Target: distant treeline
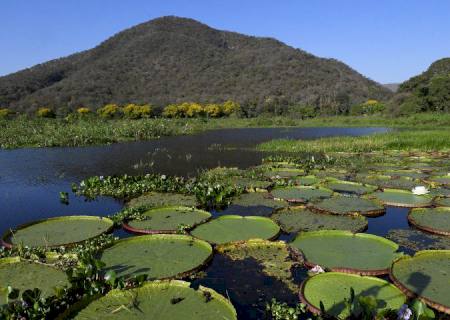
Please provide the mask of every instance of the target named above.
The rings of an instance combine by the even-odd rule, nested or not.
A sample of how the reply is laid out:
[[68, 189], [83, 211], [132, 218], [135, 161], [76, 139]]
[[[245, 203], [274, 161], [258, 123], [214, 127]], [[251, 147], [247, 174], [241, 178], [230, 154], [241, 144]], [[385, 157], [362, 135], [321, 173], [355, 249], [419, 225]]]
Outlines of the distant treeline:
[[[372, 99], [363, 103], [346, 108], [331, 109], [329, 108], [322, 109], [313, 106], [297, 105], [278, 105], [272, 102], [266, 104], [261, 107], [248, 105], [242, 107], [239, 103], [232, 101], [227, 101], [220, 103], [203, 104], [192, 102], [186, 102], [179, 104], [170, 104], [163, 108], [159, 108], [155, 107], [151, 104], [129, 104], [122, 106], [115, 104], [108, 104], [96, 110], [88, 107], [79, 107], [73, 112], [61, 112], [61, 109], [54, 109], [50, 107], [40, 107], [34, 112], [28, 115], [44, 118], [68, 117], [79, 117], [79, 118], [96, 116], [106, 119], [115, 119], [119, 118], [136, 119], [155, 117], [174, 118], [214, 118], [227, 117], [232, 115], [243, 118], [251, 118], [262, 114], [267, 115], [272, 115], [289, 116], [300, 119], [311, 118], [322, 115], [366, 115], [379, 114], [384, 112], [386, 108], [384, 103]], [[20, 113], [14, 112], [7, 108], [0, 108], [0, 118], [6, 119], [13, 118]]]

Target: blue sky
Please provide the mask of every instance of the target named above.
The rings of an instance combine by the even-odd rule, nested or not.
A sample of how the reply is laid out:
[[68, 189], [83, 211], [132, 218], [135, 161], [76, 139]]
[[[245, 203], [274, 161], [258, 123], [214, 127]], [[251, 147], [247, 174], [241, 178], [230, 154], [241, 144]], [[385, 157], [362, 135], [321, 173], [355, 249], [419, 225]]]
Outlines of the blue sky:
[[435, 60], [450, 55], [450, 1], [446, 0], [247, 0], [159, 0], [0, 0], [0, 76], [49, 60], [91, 48], [112, 35], [128, 27], [163, 15], [175, 15], [197, 19], [213, 27], [253, 35], [274, 37], [292, 46], [322, 57], [331, 57], [341, 60], [368, 77], [381, 83], [400, 82], [423, 71]]

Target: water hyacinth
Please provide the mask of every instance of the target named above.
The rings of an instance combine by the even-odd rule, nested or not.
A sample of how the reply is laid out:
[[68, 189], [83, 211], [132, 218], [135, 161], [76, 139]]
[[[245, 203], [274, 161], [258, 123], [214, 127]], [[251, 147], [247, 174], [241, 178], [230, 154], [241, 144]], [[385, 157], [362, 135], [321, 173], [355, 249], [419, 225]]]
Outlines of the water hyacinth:
[[408, 320], [410, 319], [412, 315], [412, 311], [409, 308], [407, 304], [404, 304], [399, 310], [397, 314], [398, 316], [398, 320]]

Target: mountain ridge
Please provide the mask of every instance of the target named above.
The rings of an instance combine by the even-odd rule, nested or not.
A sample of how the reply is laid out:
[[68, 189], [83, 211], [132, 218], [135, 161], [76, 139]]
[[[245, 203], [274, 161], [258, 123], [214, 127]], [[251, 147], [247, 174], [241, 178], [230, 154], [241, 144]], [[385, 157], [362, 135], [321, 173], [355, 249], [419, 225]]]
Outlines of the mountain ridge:
[[371, 98], [385, 100], [392, 96], [390, 92], [379, 84], [365, 77], [338, 60], [317, 57], [300, 49], [293, 48], [273, 38], [248, 36], [234, 32], [217, 30], [195, 20], [170, 16], [142, 23], [118, 33], [93, 48], [34, 66], [0, 78], [0, 106], [25, 111], [47, 106], [72, 110], [80, 106], [99, 107], [107, 103], [151, 103], [157, 106], [186, 101], [215, 102], [229, 99], [258, 108], [265, 108], [271, 104], [303, 104], [314, 105], [319, 108], [344, 108]]

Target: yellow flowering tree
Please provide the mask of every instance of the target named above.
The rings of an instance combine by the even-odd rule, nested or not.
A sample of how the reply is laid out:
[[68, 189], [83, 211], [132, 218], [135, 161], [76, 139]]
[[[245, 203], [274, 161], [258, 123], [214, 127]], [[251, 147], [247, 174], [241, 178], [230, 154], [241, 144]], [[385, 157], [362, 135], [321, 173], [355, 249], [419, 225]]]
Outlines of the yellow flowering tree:
[[204, 109], [200, 104], [196, 103], [190, 103], [188, 107], [186, 113], [185, 111], [185, 116], [192, 118], [192, 117], [196, 117], [200, 116], [204, 113]]
[[209, 104], [204, 107], [205, 113], [206, 113], [208, 117], [216, 118], [221, 116], [221, 106], [217, 104]]
[[226, 116], [228, 116], [234, 113], [238, 113], [240, 110], [240, 106], [238, 103], [228, 100], [222, 104], [222, 113]]
[[0, 108], [0, 119], [5, 119], [13, 113], [7, 108]]
[[129, 104], [123, 108], [123, 112], [126, 117], [132, 119], [136, 119], [150, 117], [152, 113], [152, 108], [149, 104], [143, 105]]
[[36, 115], [41, 118], [54, 118], [55, 116], [55, 114], [52, 109], [51, 109], [47, 107], [42, 107], [37, 110]]
[[85, 107], [81, 107], [76, 110], [77, 114], [81, 116], [85, 116], [91, 113], [91, 110], [89, 108]]
[[113, 118], [120, 115], [121, 111], [121, 109], [115, 104], [108, 104], [103, 107], [98, 109], [97, 112], [97, 113], [100, 117], [107, 118]]
[[169, 104], [171, 105], [167, 105], [163, 110], [162, 116], [169, 118], [174, 118], [179, 116], [178, 113], [178, 106], [174, 104]]

